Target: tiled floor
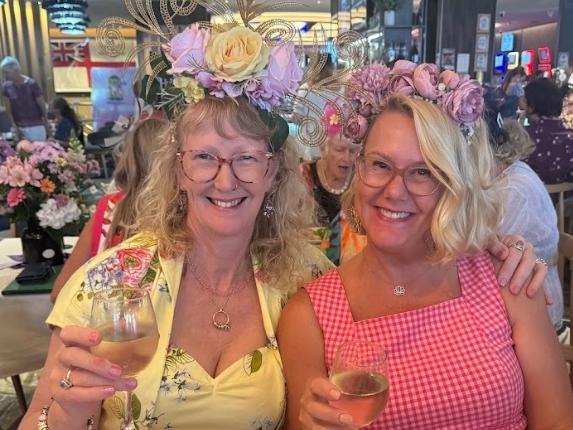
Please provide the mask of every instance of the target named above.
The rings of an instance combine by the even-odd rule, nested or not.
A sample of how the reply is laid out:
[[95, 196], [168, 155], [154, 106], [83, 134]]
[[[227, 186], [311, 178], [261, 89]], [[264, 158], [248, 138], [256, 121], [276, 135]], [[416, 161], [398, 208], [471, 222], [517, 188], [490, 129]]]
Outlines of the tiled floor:
[[[15, 430], [22, 416], [22, 412], [17, 402], [13, 386], [10, 378], [0, 379], [0, 430]], [[29, 402], [35, 389], [39, 375], [39, 371], [20, 375], [26, 396]]]

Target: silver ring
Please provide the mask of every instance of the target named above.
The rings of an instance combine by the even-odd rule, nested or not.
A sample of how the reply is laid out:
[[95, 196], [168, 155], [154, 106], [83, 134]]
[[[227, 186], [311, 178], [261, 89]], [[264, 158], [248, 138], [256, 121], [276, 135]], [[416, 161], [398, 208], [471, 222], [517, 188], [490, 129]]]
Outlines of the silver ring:
[[67, 390], [68, 390], [74, 386], [71, 380], [71, 375], [72, 369], [73, 368], [69, 367], [64, 378], [60, 380], [59, 384], [62, 389]]
[[514, 248], [521, 252], [523, 252], [525, 247], [525, 243], [523, 241], [519, 240], [520, 241], [516, 241], [516, 242], [509, 245], [509, 248]]
[[543, 258], [537, 258], [535, 261], [536, 265], [538, 263], [545, 265], [547, 268], [548, 264]]

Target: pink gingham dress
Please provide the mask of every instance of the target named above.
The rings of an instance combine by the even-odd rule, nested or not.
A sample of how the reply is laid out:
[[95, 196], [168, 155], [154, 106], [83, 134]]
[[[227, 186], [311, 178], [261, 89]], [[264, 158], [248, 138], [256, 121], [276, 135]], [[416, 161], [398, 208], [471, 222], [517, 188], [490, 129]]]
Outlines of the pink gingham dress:
[[326, 368], [330, 373], [337, 346], [347, 340], [358, 339], [376, 341], [384, 345], [388, 354], [388, 375], [390, 383], [390, 397], [386, 409], [376, 421], [366, 428], [371, 429], [433, 429], [469, 430], [474, 429], [526, 429], [527, 424], [524, 412], [524, 383], [521, 369], [514, 351], [511, 328], [495, 276], [494, 268], [488, 255], [462, 258], [456, 261], [462, 296], [422, 309], [360, 321], [353, 320], [343, 285], [337, 270], [333, 270], [305, 287], [309, 295], [324, 337]]

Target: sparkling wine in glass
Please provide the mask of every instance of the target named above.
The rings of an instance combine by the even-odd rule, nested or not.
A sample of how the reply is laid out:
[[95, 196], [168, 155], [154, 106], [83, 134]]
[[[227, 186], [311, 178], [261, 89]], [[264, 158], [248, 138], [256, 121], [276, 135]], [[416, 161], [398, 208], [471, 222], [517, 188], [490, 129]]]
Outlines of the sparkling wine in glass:
[[382, 346], [372, 342], [356, 340], [344, 343], [338, 347], [333, 366], [331, 370], [330, 379], [341, 391], [340, 399], [329, 402], [337, 408], [347, 412], [353, 417], [353, 423], [361, 427], [366, 426], [376, 420], [386, 406], [389, 395], [389, 382], [387, 378], [386, 365], [387, 354]]
[[[117, 286], [110, 292], [104, 292], [96, 294], [93, 299], [90, 327], [99, 330], [102, 335], [102, 342], [91, 349], [93, 354], [104, 358], [122, 367], [124, 376], [134, 376], [148, 365], [156, 351], [159, 337], [155, 315], [148, 292], [143, 289]], [[124, 419], [121, 426], [121, 430], [132, 430], [136, 428], [132, 418], [131, 392], [127, 390], [125, 404]]]

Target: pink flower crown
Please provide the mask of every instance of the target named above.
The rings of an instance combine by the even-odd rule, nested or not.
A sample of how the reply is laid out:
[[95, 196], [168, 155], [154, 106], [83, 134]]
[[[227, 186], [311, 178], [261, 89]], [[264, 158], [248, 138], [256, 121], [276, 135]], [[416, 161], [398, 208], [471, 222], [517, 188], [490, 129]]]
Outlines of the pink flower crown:
[[447, 70], [440, 73], [437, 65], [428, 63], [418, 64], [405, 60], [398, 60], [391, 69], [383, 64], [374, 64], [363, 67], [352, 75], [347, 86], [345, 97], [353, 112], [350, 116], [344, 130], [345, 136], [356, 141], [364, 139], [369, 124], [381, 110], [388, 98], [393, 95], [399, 94], [409, 97], [420, 98], [437, 104], [461, 129], [468, 142], [474, 133], [474, 125], [482, 115], [484, 108], [483, 90], [478, 81], [469, 79], [467, 75], [461, 76], [452, 71]]
[[174, 37], [162, 48], [172, 67], [166, 72], [175, 76], [173, 84], [183, 92], [186, 103], [194, 103], [204, 98], [206, 92], [217, 97], [232, 97], [245, 96], [253, 105], [268, 111], [280, 105], [288, 95], [295, 94], [303, 77], [303, 72], [298, 62], [293, 43], [275, 43], [270, 47], [261, 34], [247, 27], [237, 25], [223, 31], [212, 28], [203, 28], [196, 22]]

